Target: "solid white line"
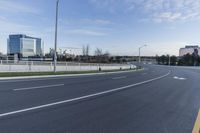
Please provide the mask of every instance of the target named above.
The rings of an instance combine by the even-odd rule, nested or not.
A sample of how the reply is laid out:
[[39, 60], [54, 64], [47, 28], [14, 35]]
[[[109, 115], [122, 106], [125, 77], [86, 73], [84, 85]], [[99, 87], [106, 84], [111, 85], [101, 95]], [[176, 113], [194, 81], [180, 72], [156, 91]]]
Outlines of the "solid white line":
[[13, 91], [18, 91], [31, 90], [35, 89], [48, 88], [53, 87], [64, 86], [64, 84], [58, 84], [54, 85], [49, 85], [43, 86], [31, 87], [25, 88], [13, 89]]
[[117, 77], [111, 78], [114, 80], [120, 79], [124, 79], [128, 77], [125, 76], [121, 76], [123, 77]]
[[169, 71], [168, 73], [162, 76], [148, 80], [134, 84], [133, 84], [126, 86], [114, 89], [112, 89], [110, 90], [97, 93], [84, 96], [80, 97], [67, 100], [56, 102], [52, 103], [39, 106], [37, 106], [33, 107], [20, 110], [10, 112], [6, 113], [0, 114], [0, 117], [4, 117], [7, 116], [21, 113], [34, 110], [40, 109], [48, 107], [62, 104], [76, 101], [85, 99], [93, 97], [102, 95], [110, 93], [119, 91], [124, 90], [128, 88], [144, 84], [154, 81], [161, 79], [169, 75], [171, 72]]

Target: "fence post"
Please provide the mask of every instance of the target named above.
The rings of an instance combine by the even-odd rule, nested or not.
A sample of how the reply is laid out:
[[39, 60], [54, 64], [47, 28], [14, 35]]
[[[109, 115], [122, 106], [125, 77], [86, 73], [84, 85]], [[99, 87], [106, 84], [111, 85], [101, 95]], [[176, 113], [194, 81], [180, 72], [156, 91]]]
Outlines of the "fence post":
[[99, 70], [97, 71], [101, 71], [102, 70], [100, 64], [99, 65]]
[[50, 66], [50, 70], [52, 70], [52, 65], [53, 65], [51, 61]]
[[79, 68], [81, 72], [81, 64], [79, 62]]
[[31, 71], [31, 62], [28, 62], [29, 71]]
[[31, 65], [31, 70], [33, 70], [33, 65], [34, 65], [32, 60]]
[[7, 64], [9, 65], [9, 73], [11, 70], [11, 64]]

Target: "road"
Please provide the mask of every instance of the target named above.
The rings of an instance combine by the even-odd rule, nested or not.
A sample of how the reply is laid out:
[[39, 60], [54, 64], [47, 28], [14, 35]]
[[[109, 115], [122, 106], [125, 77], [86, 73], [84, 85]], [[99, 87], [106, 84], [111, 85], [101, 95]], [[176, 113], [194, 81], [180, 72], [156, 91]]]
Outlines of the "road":
[[[200, 106], [200, 69], [190, 69], [174, 67], [166, 67], [149, 65], [142, 71], [89, 76], [69, 77], [43, 78], [37, 79], [1, 80], [0, 83], [0, 133], [192, 133], [198, 114]], [[200, 126], [197, 122], [196, 126]]]

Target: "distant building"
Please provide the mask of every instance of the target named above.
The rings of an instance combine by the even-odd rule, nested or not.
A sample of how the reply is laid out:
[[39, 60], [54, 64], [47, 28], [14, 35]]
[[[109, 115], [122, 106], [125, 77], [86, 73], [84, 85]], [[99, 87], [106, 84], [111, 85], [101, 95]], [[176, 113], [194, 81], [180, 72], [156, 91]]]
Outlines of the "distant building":
[[194, 54], [192, 53], [199, 55], [200, 55], [200, 47], [197, 45], [193, 46], [185, 46], [185, 48], [180, 48], [179, 52], [179, 56], [183, 56], [189, 53], [190, 54]]
[[43, 51], [42, 40], [40, 38], [36, 38], [28, 36], [21, 34], [17, 34], [15, 35], [9, 35], [9, 37], [7, 41], [7, 54], [10, 55], [14, 55], [18, 54], [21, 57], [28, 57], [39, 56], [39, 57], [43, 56]]

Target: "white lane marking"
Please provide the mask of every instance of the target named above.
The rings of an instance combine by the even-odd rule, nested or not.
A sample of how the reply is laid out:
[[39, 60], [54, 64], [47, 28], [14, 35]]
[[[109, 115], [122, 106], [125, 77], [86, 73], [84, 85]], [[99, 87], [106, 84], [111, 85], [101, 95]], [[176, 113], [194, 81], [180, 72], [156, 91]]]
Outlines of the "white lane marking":
[[179, 80], [186, 80], [186, 78], [184, 78], [175, 76], [172, 78]]
[[170, 70], [168, 73], [162, 76], [148, 80], [141, 82], [133, 84], [126, 86], [113, 89], [110, 90], [97, 93], [84, 96], [75, 98], [62, 101], [52, 103], [48, 104], [46, 104], [42, 105], [29, 108], [19, 110], [5, 113], [0, 114], [0, 117], [4, 117], [7, 116], [21, 113], [29, 111], [31, 111], [44, 108], [48, 107], [62, 104], [76, 101], [85, 99], [93, 97], [102, 95], [110, 93], [119, 91], [127, 89], [131, 87], [133, 87], [144, 84], [152, 82], [163, 78], [167, 76], [172, 72]]
[[13, 89], [13, 91], [19, 91], [30, 90], [37, 89], [46, 88], [55, 87], [64, 86], [64, 84], [54, 84], [56, 85], [51, 85], [41, 86], [33, 87], [21, 88], [17, 89]]
[[186, 78], [179, 78], [179, 80], [186, 80]]
[[176, 76], [172, 77], [175, 79], [180, 79]]
[[147, 73], [142, 73], [142, 75], [147, 75]]
[[114, 80], [120, 79], [124, 79], [128, 77], [127, 76], [123, 76], [121, 77], [117, 77], [111, 78]]

